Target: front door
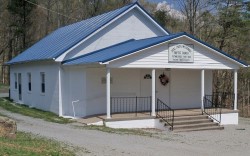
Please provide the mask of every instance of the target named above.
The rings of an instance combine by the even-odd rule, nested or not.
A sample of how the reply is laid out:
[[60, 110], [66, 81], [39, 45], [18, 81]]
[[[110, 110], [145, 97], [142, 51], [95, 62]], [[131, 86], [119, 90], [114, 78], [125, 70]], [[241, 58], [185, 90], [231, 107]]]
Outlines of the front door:
[[160, 69], [156, 70], [156, 100], [159, 99], [163, 102], [165, 103], [169, 106], [171, 106], [170, 101], [170, 85], [171, 81], [170, 76], [170, 70], [165, 70], [165, 69], [163, 70]]
[[140, 96], [143, 97], [151, 97], [152, 95], [152, 78], [151, 73], [152, 73], [150, 69], [141, 69], [140, 72], [141, 72], [140, 77]]
[[19, 100], [22, 101], [22, 82], [21, 73], [18, 73], [18, 92]]

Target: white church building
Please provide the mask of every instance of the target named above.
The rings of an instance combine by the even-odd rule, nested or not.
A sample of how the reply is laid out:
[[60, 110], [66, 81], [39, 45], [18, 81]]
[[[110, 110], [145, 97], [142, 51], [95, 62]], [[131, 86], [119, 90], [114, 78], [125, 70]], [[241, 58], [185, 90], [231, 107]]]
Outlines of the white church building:
[[[107, 119], [112, 119], [112, 114], [119, 113], [148, 111], [152, 117], [157, 115], [161, 102], [171, 110], [187, 109], [197, 109], [204, 110], [206, 101], [205, 96], [213, 94], [212, 87], [213, 78], [212, 71], [217, 70], [231, 70], [234, 74], [234, 95], [237, 95], [237, 70], [248, 65], [241, 61], [186, 33], [179, 33], [173, 34], [162, 28], [137, 2], [118, 9], [58, 29], [42, 39], [26, 50], [5, 64], [10, 65], [10, 98], [17, 103], [23, 104], [46, 111], [50, 111], [64, 117], [84, 117], [105, 114]], [[233, 112], [227, 114], [228, 120], [224, 118], [225, 122], [229, 124], [238, 124], [237, 100], [237, 96], [234, 96], [233, 103]]]

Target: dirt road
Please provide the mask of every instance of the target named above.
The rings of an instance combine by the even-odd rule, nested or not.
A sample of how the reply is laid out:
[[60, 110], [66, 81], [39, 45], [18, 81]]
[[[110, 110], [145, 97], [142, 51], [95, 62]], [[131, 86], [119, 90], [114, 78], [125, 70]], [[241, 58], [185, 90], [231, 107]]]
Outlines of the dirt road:
[[71, 146], [78, 147], [77, 154], [80, 155], [126, 155], [161, 156], [171, 155], [176, 156], [208, 156], [212, 155], [214, 156], [218, 155], [223, 156], [250, 156], [250, 119], [245, 119], [241, 118], [239, 126], [226, 126], [225, 130], [219, 131], [188, 132], [184, 133], [178, 133], [160, 132], [159, 138], [122, 134], [114, 134], [93, 130], [80, 129], [71, 124], [66, 125], [47, 122], [40, 119], [36, 119], [18, 114], [13, 113], [0, 109], [0, 113], [17, 120], [18, 130], [28, 132], [50, 138], [66, 143]]

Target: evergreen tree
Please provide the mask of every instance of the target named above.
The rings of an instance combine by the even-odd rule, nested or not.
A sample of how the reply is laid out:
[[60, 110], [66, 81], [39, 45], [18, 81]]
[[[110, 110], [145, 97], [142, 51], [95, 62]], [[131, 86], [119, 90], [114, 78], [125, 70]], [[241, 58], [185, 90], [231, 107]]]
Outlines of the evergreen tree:
[[[34, 8], [35, 8], [35, 6], [25, 0], [10, 0], [7, 7], [8, 11], [13, 15], [12, 17], [13, 19], [11, 23], [10, 24], [11, 29], [14, 30], [14, 36], [19, 38], [20, 36], [22, 39], [22, 46], [20, 50], [23, 50], [27, 48], [27, 40], [26, 42], [27, 37], [27, 33], [26, 33], [31, 24], [31, 19], [30, 21], [29, 15]], [[30, 2], [35, 3], [35, 0], [30, 0]]]

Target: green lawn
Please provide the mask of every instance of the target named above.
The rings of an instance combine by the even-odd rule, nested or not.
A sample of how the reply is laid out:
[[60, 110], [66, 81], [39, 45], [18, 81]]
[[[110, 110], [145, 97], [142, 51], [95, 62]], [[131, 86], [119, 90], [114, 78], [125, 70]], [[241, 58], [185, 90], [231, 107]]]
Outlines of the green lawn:
[[60, 156], [71, 156], [76, 154], [72, 153], [74, 152], [67, 149], [61, 144], [60, 143], [53, 140], [46, 139], [39, 136], [37, 136], [22, 132], [18, 132], [17, 134], [17, 138], [12, 140], [13, 139], [1, 138], [0, 136], [0, 155], [3, 156]]
[[80, 128], [90, 130], [96, 130], [108, 133], [113, 133], [120, 134], [125, 135], [123, 134], [132, 135], [137, 135], [142, 136], [155, 137], [153, 136], [159, 134], [155, 132], [155, 133], [144, 131], [146, 130], [138, 129], [132, 129], [118, 128], [120, 129], [110, 128], [105, 126], [101, 126], [89, 125], [90, 126], [77, 127]]
[[67, 119], [60, 117], [57, 115], [53, 113], [36, 109], [34, 108], [30, 108], [24, 105], [20, 105], [12, 102], [6, 98], [0, 98], [0, 107], [4, 108], [4, 109], [12, 112], [17, 113], [28, 116], [32, 116], [31, 117], [43, 119], [50, 122], [61, 123], [68, 123], [73, 122], [69, 119]]

